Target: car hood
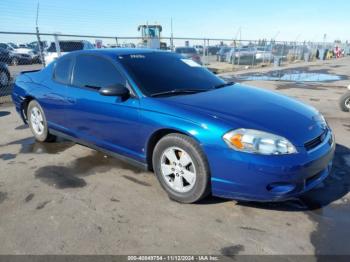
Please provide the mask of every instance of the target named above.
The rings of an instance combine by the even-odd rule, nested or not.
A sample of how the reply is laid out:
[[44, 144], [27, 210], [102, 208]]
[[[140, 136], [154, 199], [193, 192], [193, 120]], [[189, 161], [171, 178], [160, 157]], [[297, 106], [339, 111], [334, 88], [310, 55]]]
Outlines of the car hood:
[[32, 50], [27, 48], [16, 48], [15, 50], [14, 48], [14, 53], [23, 54], [28, 54], [32, 53]]
[[219, 121], [224, 121], [231, 129], [242, 128], [247, 128], [256, 129], [282, 136], [288, 139], [296, 146], [302, 146], [307, 142], [322, 134], [324, 130], [321, 123], [317, 122], [318, 114], [317, 110], [298, 101], [276, 93], [257, 88], [235, 84], [231, 86], [211, 91], [188, 95], [175, 96], [164, 98], [168, 103], [172, 103], [187, 110], [207, 115]]

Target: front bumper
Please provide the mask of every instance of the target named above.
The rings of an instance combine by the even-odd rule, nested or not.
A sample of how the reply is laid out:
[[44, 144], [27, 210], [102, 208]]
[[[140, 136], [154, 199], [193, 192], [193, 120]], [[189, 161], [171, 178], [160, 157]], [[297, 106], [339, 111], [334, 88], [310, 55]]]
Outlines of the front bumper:
[[305, 192], [313, 188], [323, 181], [329, 175], [332, 165], [332, 161], [335, 149], [335, 142], [332, 132], [330, 131], [324, 141], [314, 149], [308, 151], [304, 148], [297, 148], [299, 153], [288, 155], [284, 155], [268, 156], [238, 152], [228, 148], [210, 147], [206, 149], [211, 171], [211, 180], [212, 194], [219, 197], [251, 201], [281, 201], [296, 197]]

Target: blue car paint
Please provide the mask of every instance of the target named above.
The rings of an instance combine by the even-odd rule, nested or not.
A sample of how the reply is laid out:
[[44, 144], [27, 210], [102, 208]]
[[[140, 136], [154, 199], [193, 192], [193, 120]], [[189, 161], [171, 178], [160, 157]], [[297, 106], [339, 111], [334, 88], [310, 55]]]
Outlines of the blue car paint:
[[[205, 153], [210, 166], [212, 194], [221, 197], [248, 200], [265, 201], [282, 200], [296, 196], [312, 188], [322, 181], [329, 174], [335, 147], [332, 131], [328, 128], [326, 137], [321, 144], [308, 152], [303, 145], [326, 131], [315, 119], [318, 112], [314, 109], [297, 101], [278, 94], [260, 89], [237, 84], [224, 88], [196, 94], [154, 98], [144, 96], [128, 74], [116, 61], [115, 56], [123, 54], [134, 54], [153, 51], [123, 49], [124, 50], [101, 50], [79, 51], [94, 53], [111, 59], [127, 78], [136, 96], [123, 101], [118, 98], [101, 96], [96, 92], [69, 86], [63, 87], [52, 80], [53, 64], [38, 72], [20, 75], [16, 80], [12, 94], [14, 103], [18, 112], [22, 112], [25, 99], [29, 97], [35, 98], [44, 109], [50, 130], [57, 131], [95, 146], [135, 160], [145, 165], [149, 163], [148, 145], [154, 134], [163, 130], [182, 133], [192, 137], [198, 142]], [[258, 129], [285, 137], [295, 145], [298, 153], [289, 155], [277, 155], [269, 156], [239, 152], [229, 148], [222, 138], [223, 134], [238, 128]]]

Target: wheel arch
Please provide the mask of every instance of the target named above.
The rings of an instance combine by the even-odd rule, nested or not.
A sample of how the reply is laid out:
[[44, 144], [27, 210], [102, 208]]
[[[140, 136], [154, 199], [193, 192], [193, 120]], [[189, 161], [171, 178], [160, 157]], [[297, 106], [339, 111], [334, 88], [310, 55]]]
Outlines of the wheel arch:
[[23, 120], [27, 123], [27, 111], [29, 103], [33, 100], [34, 100], [36, 99], [32, 96], [28, 95], [29, 96], [24, 97], [23, 101], [21, 103], [21, 108], [22, 116]]
[[200, 143], [197, 138], [190, 134], [190, 133], [180, 130], [172, 128], [163, 128], [155, 131], [150, 137], [147, 142], [146, 151], [146, 159], [148, 167], [148, 169], [152, 171], [153, 169], [152, 157], [153, 155], [154, 149], [157, 144], [164, 136], [175, 133], [177, 134], [181, 134], [189, 137], [193, 139], [200, 145]]

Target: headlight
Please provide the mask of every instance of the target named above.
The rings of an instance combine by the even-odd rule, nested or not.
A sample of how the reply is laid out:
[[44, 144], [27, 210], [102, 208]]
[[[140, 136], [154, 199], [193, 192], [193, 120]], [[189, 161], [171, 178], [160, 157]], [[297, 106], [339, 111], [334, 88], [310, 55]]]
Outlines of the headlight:
[[267, 155], [271, 155], [290, 154], [297, 153], [295, 146], [285, 138], [280, 136], [257, 130], [249, 129], [237, 129], [227, 133], [222, 137], [228, 146], [235, 150], [250, 153], [260, 154]]

